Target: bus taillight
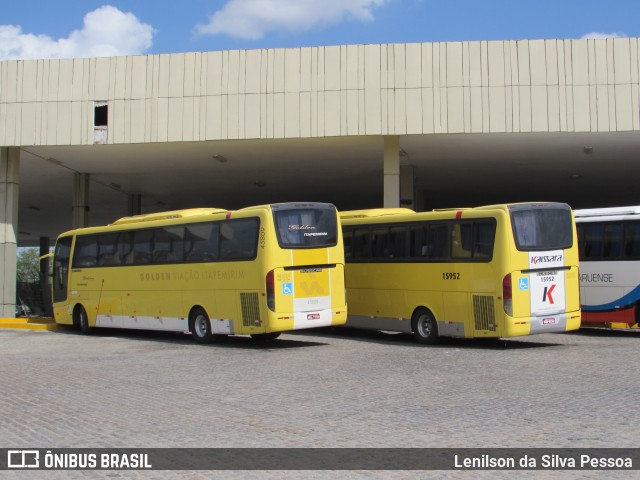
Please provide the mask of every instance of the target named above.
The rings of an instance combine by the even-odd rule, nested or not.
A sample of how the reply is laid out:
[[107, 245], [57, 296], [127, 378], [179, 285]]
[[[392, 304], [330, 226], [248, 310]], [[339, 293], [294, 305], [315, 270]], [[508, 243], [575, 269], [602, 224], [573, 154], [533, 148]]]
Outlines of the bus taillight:
[[512, 289], [511, 274], [507, 274], [503, 279], [502, 285], [503, 293], [503, 304], [505, 313], [510, 316], [513, 316], [512, 297]]
[[274, 276], [274, 270], [272, 270], [267, 273], [266, 278], [266, 286], [267, 300], [267, 304], [270, 310], [275, 311], [275, 299]]

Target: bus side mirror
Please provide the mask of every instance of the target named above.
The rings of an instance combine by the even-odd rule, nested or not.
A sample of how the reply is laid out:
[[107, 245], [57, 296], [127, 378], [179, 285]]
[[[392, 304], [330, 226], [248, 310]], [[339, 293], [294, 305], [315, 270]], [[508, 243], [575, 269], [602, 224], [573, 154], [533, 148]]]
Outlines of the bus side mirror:
[[[54, 255], [53, 253], [50, 253], [39, 257], [39, 262], [41, 263], [42, 261], [52, 259]], [[46, 276], [50, 278], [53, 278], [53, 269], [51, 268], [51, 264], [49, 264], [48, 272], [47, 272]]]

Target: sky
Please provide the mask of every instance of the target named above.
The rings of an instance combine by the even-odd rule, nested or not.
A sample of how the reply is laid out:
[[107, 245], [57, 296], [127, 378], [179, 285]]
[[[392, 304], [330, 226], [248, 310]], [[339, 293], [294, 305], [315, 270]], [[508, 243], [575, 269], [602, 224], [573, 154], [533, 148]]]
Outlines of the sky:
[[88, 57], [242, 49], [276, 48], [357, 44], [489, 40], [510, 40], [554, 38], [567, 39], [640, 36], [640, 0], [194, 0], [181, 2], [173, 0], [82, 0], [38, 0], [28, 1], [4, 0], [0, 15], [0, 60], [17, 59]]

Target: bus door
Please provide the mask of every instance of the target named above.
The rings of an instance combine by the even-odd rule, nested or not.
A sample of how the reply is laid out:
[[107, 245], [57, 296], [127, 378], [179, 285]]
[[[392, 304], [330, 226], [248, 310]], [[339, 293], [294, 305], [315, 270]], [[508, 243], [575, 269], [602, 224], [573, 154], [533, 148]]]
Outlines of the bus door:
[[54, 255], [53, 270], [52, 293], [54, 305], [54, 315], [57, 321], [63, 323], [71, 323], [70, 313], [68, 312], [67, 303], [69, 291], [69, 271], [72, 241], [73, 237], [65, 237], [59, 239], [56, 245]]

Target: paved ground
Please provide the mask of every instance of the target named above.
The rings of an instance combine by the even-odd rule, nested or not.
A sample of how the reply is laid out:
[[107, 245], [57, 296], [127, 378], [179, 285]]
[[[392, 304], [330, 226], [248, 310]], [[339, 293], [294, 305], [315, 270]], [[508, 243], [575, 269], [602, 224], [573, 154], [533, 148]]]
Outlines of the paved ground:
[[[420, 346], [408, 335], [343, 330], [336, 334], [326, 331], [284, 335], [272, 345], [257, 345], [249, 338], [235, 337], [222, 344], [201, 346], [180, 335], [106, 330], [85, 338], [74, 331], [50, 332], [0, 330], [0, 448], [161, 447], [636, 447], [640, 446], [640, 424], [636, 419], [640, 390], [636, 367], [639, 361], [640, 331], [591, 331], [569, 334], [549, 334], [492, 343], [451, 339], [435, 347]], [[305, 472], [238, 472], [235, 478], [459, 478], [495, 478], [496, 472]], [[227, 478], [231, 472], [157, 472], [15, 472], [3, 472], [7, 478]], [[546, 472], [525, 472], [535, 478], [599, 478], [603, 472]], [[607, 477], [629, 478], [628, 472], [606, 472]], [[512, 478], [514, 472], [500, 472], [499, 478]]]

